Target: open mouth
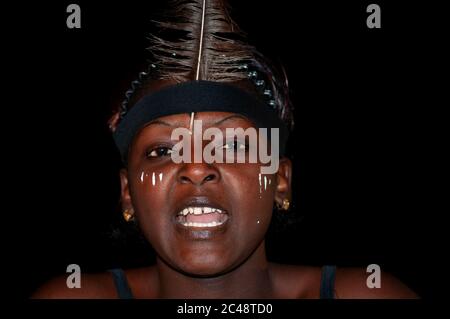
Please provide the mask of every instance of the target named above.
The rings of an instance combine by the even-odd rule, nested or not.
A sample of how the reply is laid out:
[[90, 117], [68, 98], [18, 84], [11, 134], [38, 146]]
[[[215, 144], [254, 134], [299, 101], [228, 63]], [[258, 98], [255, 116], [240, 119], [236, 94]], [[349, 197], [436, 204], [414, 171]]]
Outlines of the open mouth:
[[176, 222], [180, 224], [185, 227], [208, 228], [217, 227], [223, 225], [228, 219], [228, 213], [224, 210], [218, 208], [205, 206], [206, 207], [198, 207], [190, 206], [183, 209], [177, 214], [176, 218]]

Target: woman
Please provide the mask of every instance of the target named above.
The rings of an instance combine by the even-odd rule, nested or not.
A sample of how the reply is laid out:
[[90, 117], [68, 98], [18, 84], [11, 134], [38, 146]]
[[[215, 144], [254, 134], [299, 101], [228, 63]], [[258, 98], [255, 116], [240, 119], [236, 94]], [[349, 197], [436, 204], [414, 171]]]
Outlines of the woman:
[[[292, 164], [284, 153], [289, 131], [293, 129], [293, 115], [288, 95], [287, 80], [273, 69], [255, 49], [244, 42], [236, 26], [229, 17], [222, 0], [174, 1], [172, 12], [167, 20], [159, 23], [162, 33], [152, 37], [153, 60], [146, 72], [142, 72], [126, 95], [126, 100], [112, 118], [110, 126], [125, 165], [121, 172], [121, 199], [124, 219], [137, 223], [143, 235], [156, 251], [157, 261], [155, 266], [128, 270], [115, 269], [102, 274], [82, 275], [82, 288], [68, 289], [65, 277], [52, 280], [35, 293], [36, 298], [313, 298], [410, 298], [416, 295], [393, 277], [383, 273], [381, 288], [371, 289], [367, 287], [366, 269], [337, 269], [333, 266], [307, 267], [274, 264], [267, 261], [264, 238], [271, 222], [274, 206], [282, 213], [290, 209]], [[233, 132], [249, 132], [249, 135], [229, 135], [230, 128]], [[257, 139], [251, 137], [251, 132], [255, 132]], [[205, 136], [207, 131], [216, 133]]]

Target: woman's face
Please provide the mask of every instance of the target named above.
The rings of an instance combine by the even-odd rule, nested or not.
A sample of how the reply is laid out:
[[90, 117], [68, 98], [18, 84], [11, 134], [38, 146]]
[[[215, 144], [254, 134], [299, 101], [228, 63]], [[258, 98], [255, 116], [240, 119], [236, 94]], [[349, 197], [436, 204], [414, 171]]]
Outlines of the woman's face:
[[[270, 222], [274, 201], [280, 202], [289, 196], [290, 187], [291, 165], [288, 159], [281, 159], [277, 174], [265, 175], [260, 174], [260, 163], [214, 163], [208, 164], [202, 159], [202, 163], [174, 163], [169, 152], [178, 141], [171, 140], [172, 131], [178, 127], [190, 128], [190, 114], [179, 114], [160, 118], [142, 129], [135, 138], [130, 150], [128, 161], [128, 169], [121, 172], [122, 190], [122, 197], [124, 208], [133, 208], [140, 227], [143, 233], [153, 246], [159, 257], [173, 268], [192, 275], [209, 276], [219, 275], [233, 269], [247, 259], [259, 246], [264, 245], [264, 237]], [[208, 127], [215, 127], [221, 130], [225, 138], [225, 128], [241, 128], [246, 129], [253, 126], [251, 122], [240, 115], [223, 112], [202, 112], [195, 114], [195, 120], [202, 120], [203, 133]], [[245, 145], [237, 143], [226, 143], [222, 140], [214, 143], [215, 147], [222, 147], [223, 152], [247, 152]], [[203, 141], [203, 147], [212, 141]]]

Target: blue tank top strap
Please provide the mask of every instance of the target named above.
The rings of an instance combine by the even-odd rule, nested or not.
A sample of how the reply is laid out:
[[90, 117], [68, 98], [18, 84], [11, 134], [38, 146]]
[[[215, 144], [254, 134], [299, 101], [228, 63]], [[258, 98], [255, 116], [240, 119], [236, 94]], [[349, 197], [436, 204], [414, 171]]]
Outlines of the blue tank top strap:
[[132, 291], [131, 290], [128, 284], [128, 282], [125, 273], [122, 269], [118, 268], [114, 268], [116, 269], [111, 269], [108, 271], [112, 274], [115, 285], [119, 299], [133, 299]]
[[321, 281], [320, 286], [320, 299], [334, 299], [335, 295], [334, 290], [335, 282], [336, 270], [336, 266], [335, 266], [326, 265], [322, 267]]

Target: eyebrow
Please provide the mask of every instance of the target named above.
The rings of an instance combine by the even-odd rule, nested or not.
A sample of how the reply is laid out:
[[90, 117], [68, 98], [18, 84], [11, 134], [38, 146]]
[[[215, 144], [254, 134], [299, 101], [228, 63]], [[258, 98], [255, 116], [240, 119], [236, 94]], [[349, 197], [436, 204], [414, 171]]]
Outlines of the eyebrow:
[[[170, 127], [182, 127], [184, 123], [178, 122], [171, 124], [161, 120], [154, 120], [152, 121], [151, 121], [144, 126], [148, 127], [150, 125], [154, 125], [154, 124], [158, 125], [162, 125]], [[248, 121], [249, 120], [245, 117], [241, 115], [237, 114], [233, 114], [233, 115], [228, 116], [218, 121], [213, 124], [214, 126], [222, 124], [227, 121], [236, 118], [242, 119]]]
[[144, 126], [148, 127], [148, 126], [157, 124], [158, 125], [162, 125], [171, 127], [174, 126], [166, 122], [159, 120], [153, 120], [149, 122]]
[[232, 114], [234, 115], [231, 115], [222, 119], [212, 125], [219, 125], [226, 121], [234, 118], [238, 118], [243, 119], [248, 121], [249, 120], [245, 117], [241, 115], [237, 114]]

